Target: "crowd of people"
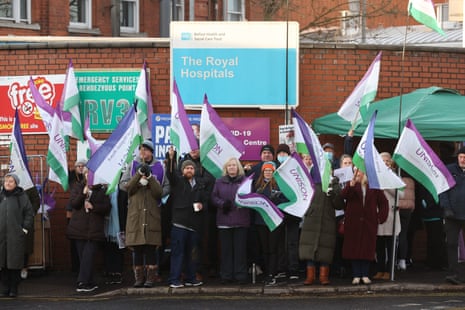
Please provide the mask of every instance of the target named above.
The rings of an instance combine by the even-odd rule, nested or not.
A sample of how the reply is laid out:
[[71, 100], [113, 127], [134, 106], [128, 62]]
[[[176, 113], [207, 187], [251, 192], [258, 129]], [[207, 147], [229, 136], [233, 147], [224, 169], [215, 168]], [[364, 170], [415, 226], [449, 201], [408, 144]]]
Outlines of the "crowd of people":
[[[216, 179], [201, 165], [199, 149], [180, 157], [171, 146], [163, 162], [155, 159], [153, 142], [147, 139], [140, 145], [138, 157], [126, 167], [122, 175], [118, 190], [110, 195], [106, 194], [107, 184], [88, 184], [89, 174], [85, 167], [86, 160], [76, 160], [75, 168], [70, 174], [70, 195], [67, 216], [69, 220], [66, 234], [70, 241], [73, 271], [77, 273], [76, 292], [90, 292], [96, 289], [94, 265], [97, 251], [102, 247], [104, 255], [104, 272], [109, 284], [122, 282], [122, 275], [125, 268], [125, 253], [131, 253], [135, 287], [151, 287], [159, 283], [168, 283], [171, 288], [202, 285], [207, 277], [218, 277], [223, 284], [244, 284], [250, 281], [251, 275], [260, 276], [266, 286], [276, 285], [280, 281], [300, 281], [305, 285], [313, 285], [317, 278], [321, 285], [329, 285], [331, 276], [345, 277], [351, 271], [353, 285], [389, 280], [394, 269], [405, 270], [410, 262], [412, 233], [417, 223], [414, 218], [420, 219], [427, 231], [427, 263], [429, 267], [441, 269], [449, 267], [452, 273], [445, 280], [455, 284], [465, 283], [465, 271], [458, 262], [458, 245], [465, 222], [465, 147], [458, 151], [457, 160], [447, 166], [456, 181], [455, 187], [442, 194], [438, 203], [425, 188], [406, 175], [401, 175], [406, 187], [402, 190], [381, 190], [371, 188], [366, 175], [352, 164], [350, 133], [344, 143], [344, 154], [336, 159], [333, 144], [324, 144], [324, 151], [334, 170], [350, 167], [353, 175], [349, 180], [341, 181], [333, 175], [325, 192], [322, 184], [315, 184], [313, 199], [304, 216], [300, 218], [285, 212], [282, 223], [271, 232], [262, 216], [253, 209], [237, 207], [235, 199], [239, 187], [247, 176], [253, 176], [253, 191], [266, 197], [276, 205], [287, 201], [287, 197], [281, 192], [273, 173], [291, 154], [289, 146], [282, 143], [275, 148], [268, 144], [261, 147], [260, 162], [252, 166], [243, 164], [235, 157], [226, 161], [220, 178]], [[13, 173], [5, 176], [0, 198], [0, 265], [4, 296], [17, 296], [21, 269], [27, 264], [25, 237], [32, 228], [34, 211], [30, 200], [20, 186], [18, 178]], [[314, 170], [311, 157], [307, 154], [300, 155], [311, 176], [319, 172]], [[385, 152], [381, 154], [386, 166], [395, 171], [396, 166], [389, 153]], [[18, 231], [15, 240], [11, 240], [10, 230]]]

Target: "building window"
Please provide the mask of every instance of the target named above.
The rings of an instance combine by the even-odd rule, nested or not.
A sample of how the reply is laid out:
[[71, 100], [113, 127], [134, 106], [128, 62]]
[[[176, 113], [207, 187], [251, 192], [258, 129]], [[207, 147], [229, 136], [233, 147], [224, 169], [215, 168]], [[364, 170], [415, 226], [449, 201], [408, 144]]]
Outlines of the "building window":
[[184, 21], [184, 13], [185, 1], [183, 0], [173, 0], [174, 2], [174, 9], [172, 19], [174, 21]]
[[12, 21], [16, 23], [30, 23], [30, 17], [31, 5], [30, 0], [0, 0], [0, 20], [5, 20]]
[[69, 0], [70, 24], [70, 26], [78, 28], [82, 28], [91, 29], [92, 27], [92, 0]]
[[225, 3], [226, 4], [224, 9], [225, 11], [224, 15], [226, 21], [240, 21], [245, 20], [245, 16], [244, 7], [245, 7], [244, 0], [226, 0]]
[[139, 0], [122, 0], [120, 7], [120, 26], [121, 32], [139, 33]]

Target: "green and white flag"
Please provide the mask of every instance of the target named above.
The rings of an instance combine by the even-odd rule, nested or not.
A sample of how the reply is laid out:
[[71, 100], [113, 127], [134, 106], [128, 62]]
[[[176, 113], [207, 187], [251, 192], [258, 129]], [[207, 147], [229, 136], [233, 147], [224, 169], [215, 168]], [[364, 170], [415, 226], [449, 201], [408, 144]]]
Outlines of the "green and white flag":
[[244, 147], [237, 138], [233, 136], [230, 130], [223, 122], [211, 105], [209, 104], [207, 96], [205, 95], [201, 114], [200, 131], [200, 156], [202, 165], [216, 178], [221, 177], [224, 163], [229, 159], [233, 157], [239, 159], [242, 155], [244, 151]]
[[64, 191], [68, 191], [68, 169], [66, 149], [67, 145], [66, 139], [66, 135], [64, 132], [64, 127], [62, 117], [62, 112], [60, 106], [61, 105], [57, 105], [52, 118], [51, 126], [49, 134], [50, 139], [49, 142], [49, 147], [47, 157], [47, 163], [49, 166], [49, 180], [59, 183], [62, 187]]
[[444, 31], [442, 30], [437, 21], [435, 12], [434, 3], [430, 0], [410, 0], [408, 4], [408, 14], [414, 18], [417, 21], [442, 35], [445, 35]]
[[84, 141], [83, 126], [80, 110], [80, 97], [72, 61], [70, 59], [65, 79], [62, 98], [63, 106], [63, 111], [70, 113], [71, 117], [71, 131], [66, 133], [66, 134], [79, 140]]
[[283, 194], [289, 201], [280, 204], [276, 207], [289, 214], [302, 218], [310, 205], [314, 192], [314, 188], [312, 180], [308, 170], [302, 161], [301, 156], [294, 152], [285, 162], [280, 165], [273, 175], [279, 187]]
[[353, 126], [358, 125], [365, 117], [368, 106], [375, 98], [377, 93], [380, 70], [382, 52], [379, 52], [363, 77], [343, 104], [337, 113], [340, 117], [352, 123]]
[[147, 65], [145, 61], [141, 70], [140, 74], [136, 88], [135, 95], [135, 101], [137, 101], [137, 118], [141, 128], [140, 130], [142, 135], [143, 139], [152, 139], [151, 128], [151, 119], [153, 112], [151, 93], [149, 82], [147, 75]]

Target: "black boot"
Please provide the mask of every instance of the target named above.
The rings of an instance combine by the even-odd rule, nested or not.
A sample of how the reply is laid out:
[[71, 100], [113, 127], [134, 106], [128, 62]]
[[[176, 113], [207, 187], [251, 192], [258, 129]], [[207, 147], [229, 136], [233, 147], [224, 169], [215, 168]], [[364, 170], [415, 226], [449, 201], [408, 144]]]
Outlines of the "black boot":
[[21, 278], [20, 277], [21, 269], [15, 270], [17, 269], [13, 270], [9, 270], [10, 276], [10, 286], [9, 297], [17, 297], [18, 293], [18, 286]]
[[2, 269], [0, 273], [2, 285], [1, 294], [2, 297], [8, 297], [10, 293], [10, 279], [9, 270], [5, 269]]

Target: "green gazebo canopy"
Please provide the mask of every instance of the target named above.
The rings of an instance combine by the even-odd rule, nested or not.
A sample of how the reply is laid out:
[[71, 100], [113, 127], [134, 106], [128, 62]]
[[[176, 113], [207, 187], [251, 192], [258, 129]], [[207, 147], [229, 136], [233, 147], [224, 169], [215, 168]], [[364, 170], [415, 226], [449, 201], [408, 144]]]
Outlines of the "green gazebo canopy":
[[[465, 96], [460, 95], [457, 91], [433, 86], [433, 87], [418, 89], [410, 93], [374, 102], [370, 104], [367, 115], [361, 124], [354, 131], [354, 136], [362, 136], [374, 111], [378, 110], [375, 126], [375, 138], [397, 139], [399, 136], [399, 113], [401, 114], [400, 123], [400, 131], [402, 131], [406, 120], [410, 118], [425, 140], [452, 141], [465, 141]], [[323, 134], [346, 135], [351, 126], [350, 123], [334, 113], [313, 120], [312, 129], [318, 134]]]

